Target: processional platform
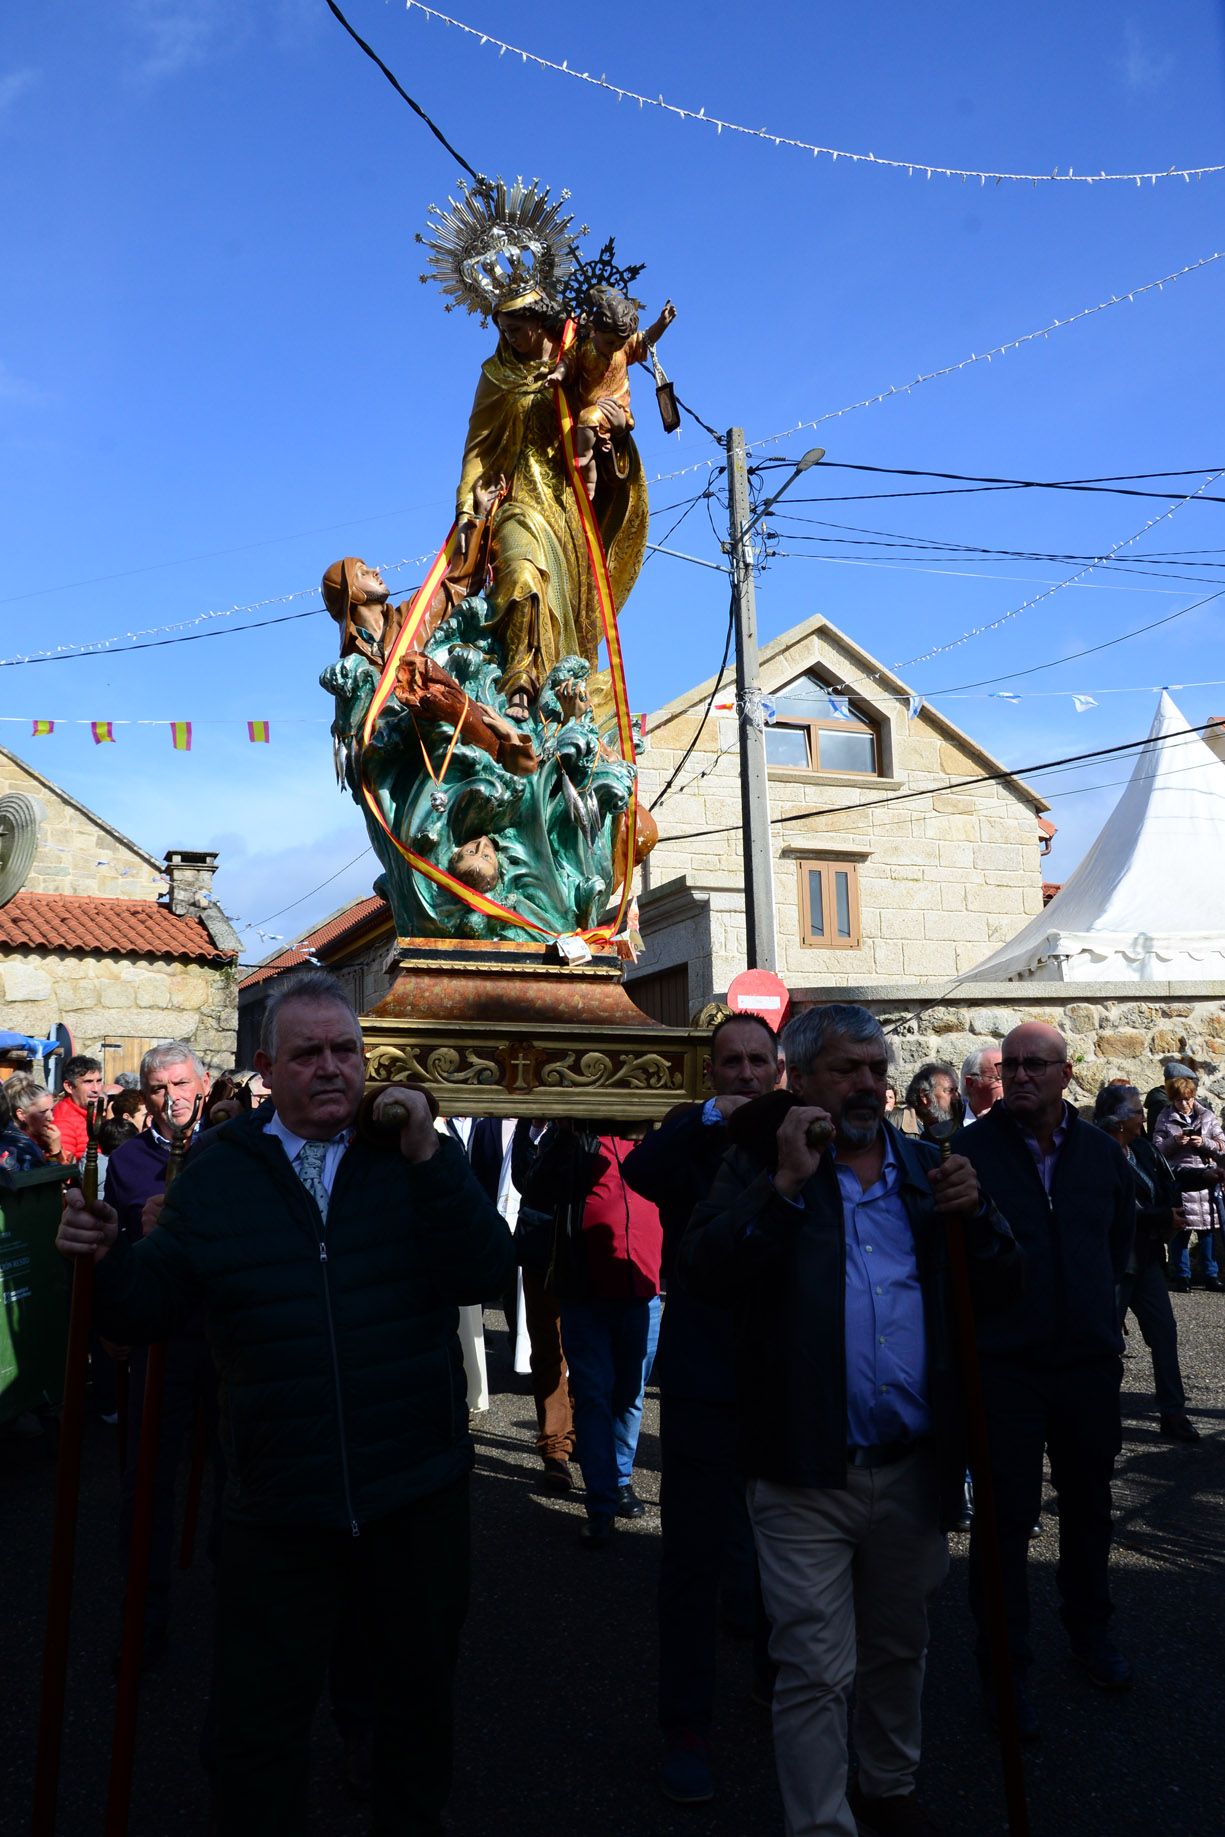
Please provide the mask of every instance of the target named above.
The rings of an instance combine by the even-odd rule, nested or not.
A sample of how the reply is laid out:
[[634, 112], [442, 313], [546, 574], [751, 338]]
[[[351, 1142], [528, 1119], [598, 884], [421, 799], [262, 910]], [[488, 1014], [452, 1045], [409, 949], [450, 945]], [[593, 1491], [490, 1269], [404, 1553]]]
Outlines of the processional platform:
[[394, 952], [395, 977], [391, 989], [361, 1021], [368, 1050], [367, 1079], [371, 1085], [408, 1081], [427, 1089], [444, 1115], [549, 1118], [615, 1117], [626, 1121], [656, 1121], [676, 1105], [702, 1096], [710, 1032], [703, 1028], [671, 1028], [644, 1015], [623, 986], [623, 962], [614, 950], [595, 950], [589, 962], [561, 964], [555, 952], [530, 942], [399, 939]]

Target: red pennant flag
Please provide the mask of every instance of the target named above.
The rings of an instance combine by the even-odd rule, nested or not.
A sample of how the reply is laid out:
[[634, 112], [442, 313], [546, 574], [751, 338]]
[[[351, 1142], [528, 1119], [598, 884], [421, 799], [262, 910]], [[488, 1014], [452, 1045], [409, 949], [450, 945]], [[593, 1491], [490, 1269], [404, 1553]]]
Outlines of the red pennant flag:
[[192, 746], [192, 723], [188, 721], [171, 721], [170, 725], [172, 740], [173, 750], [190, 751]]
[[94, 743], [98, 745], [105, 743], [114, 743], [115, 739], [113, 732], [113, 723], [109, 721], [93, 721], [91, 725], [91, 732]]
[[248, 739], [252, 743], [270, 744], [270, 723], [266, 720], [252, 720], [247, 722]]
[[32, 723], [32, 737], [38, 737], [53, 734], [55, 723], [51, 720], [41, 720], [35, 719]]

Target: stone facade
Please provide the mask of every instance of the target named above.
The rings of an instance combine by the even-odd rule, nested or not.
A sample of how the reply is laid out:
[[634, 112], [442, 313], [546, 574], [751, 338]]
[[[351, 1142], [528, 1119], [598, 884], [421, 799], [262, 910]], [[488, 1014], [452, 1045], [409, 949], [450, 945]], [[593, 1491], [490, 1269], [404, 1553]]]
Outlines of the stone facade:
[[[32, 801], [38, 821], [33, 862], [8, 910], [15, 911], [27, 895], [34, 895], [47, 929], [27, 928], [0, 945], [0, 1017], [5, 1028], [47, 1039], [60, 1023], [70, 1030], [76, 1050], [101, 1058], [108, 1079], [121, 1070], [136, 1070], [143, 1051], [166, 1038], [186, 1038], [211, 1068], [228, 1069], [234, 1065], [237, 1019], [237, 973], [221, 955], [237, 954], [238, 941], [218, 907], [204, 901], [217, 857], [175, 851], [165, 866], [9, 751], [0, 748], [0, 795], [19, 792]], [[176, 917], [165, 951], [139, 947], [108, 915], [132, 913], [130, 901]], [[71, 909], [80, 934], [64, 940], [53, 915]], [[59, 906], [55, 896], [73, 895]]]
[[37, 893], [69, 893], [88, 896], [156, 899], [165, 891], [166, 877], [163, 865], [12, 754], [0, 748], [0, 794], [21, 793], [33, 800], [38, 818], [38, 845], [33, 866], [24, 883], [26, 890]]
[[141, 1054], [151, 1045], [170, 1038], [185, 1038], [212, 1070], [227, 1070], [235, 1064], [237, 1013], [236, 972], [230, 965], [41, 951], [37, 956], [0, 953], [0, 979], [5, 1027], [39, 1038], [47, 1038], [59, 1022], [68, 1027], [78, 1051], [102, 1058], [109, 1078], [121, 1070], [137, 1070]]
[[[924, 706], [912, 717], [906, 687], [823, 619], [815, 618], [789, 632], [760, 652], [764, 694], [775, 697], [810, 670], [832, 685], [855, 683], [853, 711], [876, 731], [878, 771], [872, 776], [773, 766], [769, 770], [779, 974], [790, 984], [868, 984], [875, 980], [951, 980], [984, 958], [1042, 908], [1042, 872], [1038, 820], [1047, 805], [934, 710]], [[746, 962], [738, 727], [733, 715], [714, 715], [702, 728], [701, 716], [712, 687], [708, 682], [650, 717], [648, 749], [640, 760], [640, 784], [646, 804], [653, 805], [692, 740], [697, 742], [658, 817], [662, 839], [643, 866], [640, 910], [647, 949], [637, 971], [645, 975], [687, 962], [692, 1009], [720, 993]], [[849, 867], [857, 880], [860, 940], [854, 949], [807, 945], [802, 937], [800, 863], [809, 859]], [[999, 780], [954, 790], [956, 781], [1001, 772]], [[913, 801], [878, 802], [896, 792], [932, 792]]]
[[1122, 1075], [1144, 1092], [1161, 1081], [1163, 1059], [1188, 1053], [1200, 1064], [1202, 1097], [1219, 1107], [1225, 1099], [1225, 983], [1147, 983], [974, 984], [971, 994], [956, 993], [926, 1005], [923, 990], [910, 984], [798, 989], [793, 993], [797, 1009], [827, 1000], [856, 1002], [876, 1013], [893, 1037], [898, 1075], [901, 1082], [926, 1059], [945, 1059], [959, 1069], [962, 1060], [974, 1047], [1001, 1040], [1013, 1027], [1030, 1020], [1058, 1026], [1066, 1035], [1075, 1076], [1068, 1097], [1077, 1104], [1090, 1103], [1103, 1083]]

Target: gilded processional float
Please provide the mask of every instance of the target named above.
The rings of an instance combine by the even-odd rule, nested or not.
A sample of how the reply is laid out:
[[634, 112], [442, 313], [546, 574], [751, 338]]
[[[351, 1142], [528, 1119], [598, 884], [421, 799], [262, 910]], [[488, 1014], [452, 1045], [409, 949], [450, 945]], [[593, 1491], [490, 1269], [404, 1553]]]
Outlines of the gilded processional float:
[[379, 572], [355, 556], [332, 563], [323, 577], [324, 600], [339, 628], [339, 656], [319, 678], [334, 700], [333, 738], [338, 777], [362, 808], [397, 931], [394, 986], [365, 1020], [371, 1081], [414, 1079], [431, 1090], [444, 1114], [656, 1116], [699, 1089], [704, 1034], [649, 1022], [622, 988], [623, 960], [637, 949], [632, 877], [658, 833], [638, 793], [636, 747], [616, 622], [642, 567], [648, 528], [647, 488], [633, 433], [630, 366], [651, 364], [666, 426], [676, 414], [653, 348], [676, 314], [669, 301], [646, 327], [629, 289], [642, 268], [618, 268], [612, 239], [586, 260], [563, 205], [538, 184], [478, 180], [444, 210], [430, 206], [427, 280], [497, 333], [497, 345], [481, 366], [458, 469], [453, 525], [425, 579], [411, 598], [396, 606]]

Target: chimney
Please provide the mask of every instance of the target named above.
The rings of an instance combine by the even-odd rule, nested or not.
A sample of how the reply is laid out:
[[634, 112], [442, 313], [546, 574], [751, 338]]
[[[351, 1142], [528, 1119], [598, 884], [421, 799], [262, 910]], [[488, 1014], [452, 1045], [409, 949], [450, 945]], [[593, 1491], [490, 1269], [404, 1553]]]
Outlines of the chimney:
[[168, 901], [171, 911], [178, 916], [201, 916], [209, 902], [202, 896], [210, 894], [217, 861], [216, 851], [196, 852], [176, 849], [167, 851], [164, 858], [168, 883]]
[[217, 863], [216, 851], [175, 850], [167, 851], [164, 858], [168, 887], [168, 903], [170, 910], [178, 916], [196, 917], [202, 922], [218, 949], [235, 956], [240, 952], [240, 941], [220, 907], [210, 894]]

